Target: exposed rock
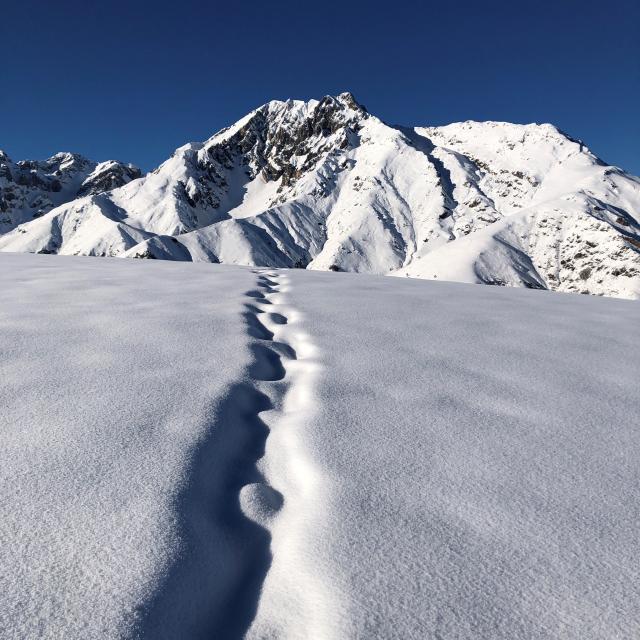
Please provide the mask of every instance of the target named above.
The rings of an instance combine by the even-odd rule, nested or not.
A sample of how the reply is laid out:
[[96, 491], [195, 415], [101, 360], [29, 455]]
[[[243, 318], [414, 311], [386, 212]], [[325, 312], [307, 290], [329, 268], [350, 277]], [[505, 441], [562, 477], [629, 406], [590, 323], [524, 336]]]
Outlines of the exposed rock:
[[0, 234], [5, 233], [22, 223], [35, 218], [39, 218], [52, 209], [84, 195], [97, 194], [119, 187], [140, 176], [140, 170], [133, 166], [111, 161], [98, 164], [78, 154], [66, 153], [59, 153], [44, 161], [25, 160], [14, 163], [5, 152], [0, 152], [0, 211], [3, 215], [0, 219]]

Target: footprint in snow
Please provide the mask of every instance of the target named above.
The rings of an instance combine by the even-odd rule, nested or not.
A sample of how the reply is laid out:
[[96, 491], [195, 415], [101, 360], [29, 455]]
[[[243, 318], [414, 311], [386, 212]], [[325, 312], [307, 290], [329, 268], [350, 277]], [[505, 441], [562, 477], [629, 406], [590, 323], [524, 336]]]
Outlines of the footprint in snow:
[[271, 487], [263, 483], [253, 483], [243, 486], [240, 492], [240, 505], [243, 512], [247, 517], [258, 523], [264, 523], [270, 520], [275, 516], [282, 506], [284, 501], [282, 494]]

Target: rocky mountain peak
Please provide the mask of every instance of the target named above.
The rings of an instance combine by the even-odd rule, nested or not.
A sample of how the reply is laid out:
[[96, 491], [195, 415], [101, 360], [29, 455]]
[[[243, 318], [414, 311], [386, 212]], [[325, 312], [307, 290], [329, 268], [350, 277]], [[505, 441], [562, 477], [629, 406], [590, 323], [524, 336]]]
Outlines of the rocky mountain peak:
[[347, 106], [355, 111], [360, 111], [364, 113], [368, 113], [367, 109], [363, 105], [358, 102], [352, 93], [347, 91], [340, 94], [336, 97], [337, 100], [347, 105]]
[[119, 187], [141, 177], [142, 174], [139, 168], [131, 164], [126, 164], [111, 160], [100, 163], [95, 168], [87, 177], [83, 182], [78, 192], [78, 197], [82, 197], [88, 195], [96, 195]]
[[301, 177], [313, 169], [324, 155], [333, 150], [344, 149], [354, 142], [363, 120], [370, 117], [365, 108], [358, 104], [351, 93], [343, 93], [336, 97], [330, 96], [307, 102], [294, 100], [269, 102], [257, 109], [234, 126], [224, 129], [200, 146], [185, 149], [186, 157], [195, 158], [190, 169], [190, 177], [183, 185], [190, 206], [216, 210], [229, 194], [228, 171], [237, 171], [244, 175], [246, 180], [252, 180], [259, 176], [266, 182], [280, 182], [278, 193], [282, 194]]
[[[0, 250], [146, 257], [363, 272], [540, 288], [633, 298], [640, 297], [640, 180], [597, 159], [583, 144], [550, 125], [466, 121], [438, 127], [391, 127], [369, 113], [349, 92], [310, 101], [292, 100], [268, 102], [202, 143], [185, 144], [151, 174], [139, 179], [135, 168], [117, 163], [90, 164], [81, 171], [82, 159], [68, 153], [41, 163], [0, 161], [0, 213], [7, 215], [9, 232], [0, 239]], [[43, 213], [81, 194], [87, 197]]]

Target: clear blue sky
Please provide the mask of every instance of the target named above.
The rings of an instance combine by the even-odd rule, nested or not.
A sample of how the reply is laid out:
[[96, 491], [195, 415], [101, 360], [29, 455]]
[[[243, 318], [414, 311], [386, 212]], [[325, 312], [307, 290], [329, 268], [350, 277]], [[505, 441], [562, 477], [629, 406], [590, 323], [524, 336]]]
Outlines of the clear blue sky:
[[444, 1], [435, 2], [324, 0], [174, 2], [17, 0], [3, 3], [0, 15], [0, 144], [14, 159], [47, 157], [58, 150], [74, 150], [99, 160], [111, 158], [134, 162], [146, 170], [157, 165], [185, 142], [203, 139], [271, 98], [310, 98], [350, 90], [369, 110], [390, 123], [431, 125], [469, 119], [553, 123], [579, 139], [607, 161], [640, 175], [640, 0]]

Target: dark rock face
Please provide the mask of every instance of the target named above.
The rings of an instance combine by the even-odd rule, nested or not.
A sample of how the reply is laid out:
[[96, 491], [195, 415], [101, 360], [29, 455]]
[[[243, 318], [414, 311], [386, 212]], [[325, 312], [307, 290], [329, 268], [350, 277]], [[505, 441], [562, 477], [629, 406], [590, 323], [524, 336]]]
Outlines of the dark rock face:
[[[191, 157], [193, 182], [190, 186], [184, 185], [185, 201], [193, 208], [217, 210], [229, 189], [225, 175], [233, 169], [240, 171], [250, 180], [259, 175], [267, 182], [281, 180], [278, 193], [282, 194], [296, 183], [299, 178], [312, 170], [326, 153], [343, 149], [357, 143], [357, 134], [361, 127], [360, 122], [369, 116], [366, 109], [357, 103], [351, 94], [346, 93], [336, 97], [326, 96], [307, 113], [295, 113], [291, 103], [269, 103], [255, 111], [250, 119], [232, 135], [218, 142], [215, 137], [199, 152], [194, 151]], [[223, 129], [218, 136], [229, 130]]]
[[127, 165], [115, 162], [102, 163], [107, 166], [102, 169], [100, 164], [96, 169], [83, 183], [78, 192], [78, 197], [82, 197], [88, 195], [95, 195], [109, 191], [124, 185], [133, 180], [141, 177], [141, 170], [134, 166], [127, 163]]
[[[225, 142], [223, 152], [227, 160], [238, 148], [242, 155], [242, 161], [256, 173], [261, 172], [265, 180], [277, 180], [282, 177], [284, 186], [289, 186], [301, 175], [314, 167], [320, 156], [336, 146], [336, 141], [330, 142], [326, 139], [339, 131], [340, 135], [337, 146], [343, 148], [348, 145], [349, 135], [357, 132], [359, 128], [358, 121], [368, 115], [366, 111], [356, 103], [351, 94], [343, 94], [337, 98], [327, 96], [321, 100], [306, 118], [288, 123], [282, 123], [270, 113], [270, 105], [263, 106], [248, 124]], [[293, 158], [304, 158], [302, 164], [293, 162]], [[349, 96], [343, 100], [343, 96]]]

